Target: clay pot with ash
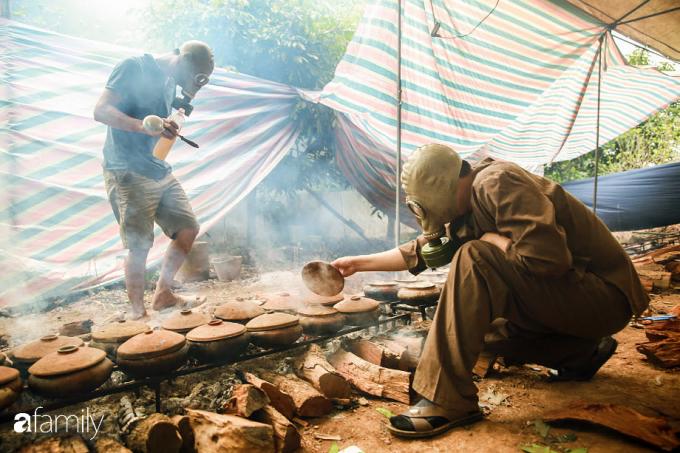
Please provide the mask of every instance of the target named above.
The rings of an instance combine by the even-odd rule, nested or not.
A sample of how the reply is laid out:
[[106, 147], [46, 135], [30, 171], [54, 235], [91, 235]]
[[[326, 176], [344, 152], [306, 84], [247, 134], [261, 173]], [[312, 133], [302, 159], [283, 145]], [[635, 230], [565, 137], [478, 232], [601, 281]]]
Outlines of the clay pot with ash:
[[97, 330], [92, 331], [92, 340], [88, 346], [100, 349], [105, 351], [110, 359], [115, 361], [117, 348], [126, 341], [136, 335], [151, 330], [149, 326], [143, 322], [128, 320], [121, 320], [111, 323]]
[[0, 410], [1, 410], [10, 406], [18, 399], [23, 388], [23, 383], [18, 370], [17, 369], [4, 366], [0, 366]]
[[232, 322], [226, 322], [219, 319], [214, 319], [208, 323], [193, 329], [187, 333], [186, 337], [189, 348], [188, 352], [190, 356], [195, 358], [202, 362], [221, 361], [228, 361], [237, 359], [246, 349], [250, 341], [250, 336], [244, 325]]
[[163, 329], [144, 332], [129, 339], [118, 348], [117, 355], [117, 362], [119, 366], [126, 374], [136, 377], [141, 377], [162, 375], [176, 370], [186, 363], [188, 350], [185, 337], [181, 334]]
[[113, 370], [113, 363], [106, 357], [106, 353], [100, 349], [82, 346], [69, 345], [61, 347], [58, 351], [50, 353], [33, 364], [29, 369], [30, 374], [28, 380], [29, 387], [38, 394], [56, 398], [65, 398], [94, 390], [108, 380]]
[[348, 325], [359, 326], [375, 323], [379, 318], [380, 314], [380, 303], [373, 299], [356, 295], [345, 299], [334, 306], [334, 308], [344, 315]]
[[254, 302], [248, 301], [230, 301], [218, 306], [215, 310], [214, 315], [215, 317], [224, 321], [233, 322], [244, 324], [252, 319], [265, 313], [265, 311], [261, 306]]
[[267, 313], [253, 319], [246, 324], [246, 328], [251, 335], [251, 340], [253, 344], [264, 347], [274, 347], [288, 345], [294, 343], [302, 334], [302, 328], [298, 316], [293, 315], [286, 313]]
[[438, 300], [442, 289], [432, 282], [421, 281], [405, 285], [399, 289], [398, 296], [400, 302], [406, 304], [415, 306], [420, 305], [430, 305], [436, 303]]
[[301, 305], [297, 297], [287, 292], [282, 292], [278, 293], [264, 295], [265, 302], [261, 307], [267, 311], [280, 312], [288, 313], [293, 315], [297, 312], [297, 308]]
[[345, 298], [345, 293], [340, 293], [333, 296], [323, 296], [312, 293], [303, 299], [306, 306], [311, 305], [316, 305], [329, 306], [331, 307]]
[[26, 376], [31, 365], [32, 365], [40, 359], [49, 354], [55, 352], [64, 346], [83, 346], [84, 342], [78, 337], [61, 336], [52, 334], [44, 336], [39, 339], [20, 346], [11, 351], [10, 355], [15, 367], [19, 370], [22, 375]]
[[344, 327], [345, 323], [345, 316], [334, 308], [321, 305], [309, 305], [299, 310], [298, 314], [300, 318], [300, 324], [305, 334], [316, 336], [334, 334]]
[[161, 327], [166, 330], [172, 331], [177, 333], [184, 334], [195, 328], [208, 323], [211, 319], [209, 315], [193, 311], [190, 309], [183, 309], [176, 312], [163, 321]]

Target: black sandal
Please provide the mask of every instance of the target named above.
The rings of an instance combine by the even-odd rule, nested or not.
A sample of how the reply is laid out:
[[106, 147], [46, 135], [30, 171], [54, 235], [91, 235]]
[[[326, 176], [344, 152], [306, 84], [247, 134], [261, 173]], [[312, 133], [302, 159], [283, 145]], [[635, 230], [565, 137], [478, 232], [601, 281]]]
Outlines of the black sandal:
[[388, 429], [397, 436], [407, 438], [423, 438], [435, 436], [456, 427], [467, 425], [483, 419], [483, 415], [480, 410], [473, 411], [461, 416], [460, 412], [448, 410], [428, 402], [426, 404], [418, 405], [414, 405], [405, 412], [401, 414], [390, 418], [390, 425], [388, 425]]

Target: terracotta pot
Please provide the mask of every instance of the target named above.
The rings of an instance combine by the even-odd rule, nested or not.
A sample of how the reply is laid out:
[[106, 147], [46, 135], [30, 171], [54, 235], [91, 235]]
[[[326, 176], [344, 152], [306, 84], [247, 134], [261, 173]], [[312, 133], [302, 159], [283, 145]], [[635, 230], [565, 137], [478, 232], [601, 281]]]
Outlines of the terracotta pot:
[[98, 348], [71, 346], [63, 346], [56, 352], [50, 353], [32, 365], [29, 369], [30, 374], [28, 380], [29, 387], [37, 393], [54, 398], [65, 398], [94, 390], [108, 380], [113, 370], [113, 363], [106, 357], [106, 353]]
[[406, 285], [400, 289], [398, 293], [399, 301], [402, 303], [410, 305], [415, 305], [432, 304], [437, 302], [441, 293], [441, 289], [435, 284], [431, 282], [417, 282]]
[[363, 291], [366, 297], [382, 302], [390, 302], [397, 301], [397, 295], [399, 288], [399, 284], [394, 281], [378, 281], [374, 282], [371, 282], [363, 287]]
[[310, 305], [299, 310], [298, 314], [300, 317], [300, 324], [305, 334], [316, 336], [334, 334], [345, 326], [345, 316], [333, 308], [320, 305]]
[[55, 335], [46, 335], [37, 340], [27, 343], [16, 348], [11, 353], [11, 357], [15, 367], [19, 370], [22, 375], [27, 376], [28, 368], [40, 359], [49, 354], [55, 352], [64, 346], [83, 346], [84, 342], [80, 338]]
[[250, 320], [260, 315], [265, 313], [265, 311], [261, 306], [254, 302], [246, 301], [231, 301], [217, 307], [214, 312], [214, 316], [224, 321], [235, 322], [245, 324]]
[[183, 335], [169, 330], [152, 330], [132, 337], [119, 347], [117, 353], [117, 363], [124, 372], [132, 376], [140, 377], [162, 375], [174, 371], [186, 363], [188, 350], [188, 346]]
[[188, 332], [186, 337], [189, 348], [188, 354], [202, 362], [219, 361], [229, 361], [238, 358], [246, 349], [250, 341], [250, 337], [245, 326], [241, 324], [230, 322], [226, 322], [219, 319], [215, 319], [204, 325], [195, 328]]
[[345, 298], [344, 293], [340, 293], [334, 296], [323, 296], [317, 295], [313, 293], [309, 295], [304, 299], [304, 305], [315, 305], [332, 306], [341, 301]]
[[182, 282], [192, 282], [208, 280], [210, 276], [209, 249], [209, 245], [208, 242], [202, 241], [194, 241], [191, 251], [187, 254], [186, 258], [177, 273], [176, 279]]
[[161, 326], [163, 329], [179, 333], [184, 334], [197, 327], [206, 324], [210, 321], [210, 317], [204, 313], [195, 312], [190, 309], [183, 309], [176, 312], [164, 321]]
[[374, 323], [379, 319], [380, 313], [380, 304], [378, 301], [365, 297], [356, 295], [345, 299], [333, 307], [345, 316], [347, 325], [359, 326]]
[[92, 332], [92, 340], [88, 346], [104, 350], [109, 358], [115, 361], [117, 348], [130, 338], [138, 334], [152, 330], [149, 326], [143, 322], [126, 320], [119, 320]]
[[258, 346], [267, 347], [273, 347], [286, 345], [294, 343], [302, 334], [302, 328], [300, 325], [298, 317], [287, 313], [267, 313], [253, 319], [246, 324], [246, 328], [251, 335], [251, 341]]
[[10, 367], [0, 366], [0, 410], [1, 410], [10, 406], [17, 400], [23, 388], [23, 383], [18, 370]]
[[282, 292], [280, 293], [264, 295], [265, 302], [261, 307], [267, 311], [284, 312], [294, 315], [297, 311], [297, 308], [301, 305], [298, 298], [287, 292]]

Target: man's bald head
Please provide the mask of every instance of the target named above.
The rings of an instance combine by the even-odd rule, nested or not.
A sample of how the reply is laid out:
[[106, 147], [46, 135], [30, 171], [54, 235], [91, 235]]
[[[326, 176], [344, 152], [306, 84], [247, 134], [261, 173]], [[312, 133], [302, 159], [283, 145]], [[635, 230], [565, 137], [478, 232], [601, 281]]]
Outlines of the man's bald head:
[[209, 75], [214, 71], [214, 57], [212, 51], [208, 45], [202, 41], [192, 40], [182, 44], [179, 49], [179, 54], [180, 58], [185, 59], [191, 64], [197, 73], [203, 73]]

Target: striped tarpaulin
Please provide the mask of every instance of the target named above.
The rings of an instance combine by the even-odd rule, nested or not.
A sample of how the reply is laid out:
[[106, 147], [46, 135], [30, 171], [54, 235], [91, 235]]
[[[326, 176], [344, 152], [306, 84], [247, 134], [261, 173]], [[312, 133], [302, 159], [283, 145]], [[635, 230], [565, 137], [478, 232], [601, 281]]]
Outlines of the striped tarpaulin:
[[[604, 144], [680, 97], [680, 81], [652, 69], [638, 69], [627, 65], [606, 26], [565, 1], [551, 0], [402, 0], [402, 151], [405, 158], [417, 146], [431, 142], [448, 143], [465, 157], [475, 160], [487, 156], [514, 161], [528, 168], [551, 162], [575, 158], [595, 148], [599, 49], [600, 37], [603, 41], [601, 93], [600, 144]], [[363, 18], [332, 81], [326, 86], [320, 98], [321, 102], [345, 114], [336, 133], [340, 142], [339, 161], [348, 179], [374, 204], [387, 212], [394, 212], [394, 199], [397, 99], [398, 0], [380, 0], [367, 5]], [[439, 38], [430, 36], [436, 19], [440, 23]]]
[[[94, 121], [92, 111], [112, 68], [120, 59], [142, 53], [43, 31], [3, 19], [0, 24], [0, 175], [2, 186], [0, 213], [0, 306], [19, 303], [101, 284], [122, 277], [121, 262], [116, 258], [123, 253], [117, 226], [104, 190], [101, 162], [106, 127]], [[201, 145], [198, 151], [178, 141], [169, 157], [174, 173], [186, 190], [203, 230], [208, 229], [256, 186], [273, 169], [295, 142], [299, 130], [290, 118], [299, 99], [298, 92], [293, 88], [217, 69], [195, 101], [195, 109], [184, 129], [184, 134]], [[159, 261], [168, 241], [157, 227], [155, 244], [149, 256], [149, 264]]]

